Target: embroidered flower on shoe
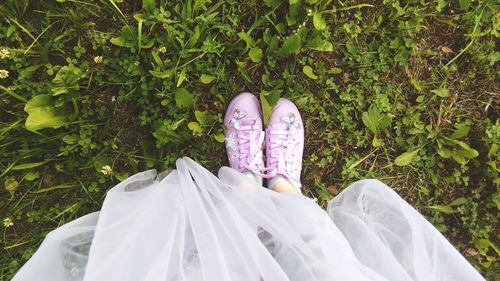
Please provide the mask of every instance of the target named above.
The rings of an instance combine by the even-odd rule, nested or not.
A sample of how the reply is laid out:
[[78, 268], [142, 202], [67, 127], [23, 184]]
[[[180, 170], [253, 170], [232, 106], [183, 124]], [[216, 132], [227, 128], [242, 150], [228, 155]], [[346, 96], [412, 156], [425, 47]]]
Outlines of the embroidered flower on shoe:
[[78, 277], [76, 276], [80, 275], [80, 269], [75, 267], [73, 267], [72, 269], [71, 267], [70, 274], [74, 277]]
[[288, 129], [291, 131], [299, 130], [301, 127], [300, 123], [296, 121], [295, 115], [292, 113], [291, 113], [287, 116], [283, 116], [280, 120], [288, 125]]
[[232, 117], [230, 121], [230, 123], [235, 129], [239, 129], [241, 126], [240, 122], [245, 116], [246, 118], [247, 113], [244, 111], [240, 111], [239, 109], [235, 109], [235, 110]]
[[225, 138], [226, 144], [226, 148], [234, 150], [236, 150], [236, 137], [235, 133], [231, 133]]

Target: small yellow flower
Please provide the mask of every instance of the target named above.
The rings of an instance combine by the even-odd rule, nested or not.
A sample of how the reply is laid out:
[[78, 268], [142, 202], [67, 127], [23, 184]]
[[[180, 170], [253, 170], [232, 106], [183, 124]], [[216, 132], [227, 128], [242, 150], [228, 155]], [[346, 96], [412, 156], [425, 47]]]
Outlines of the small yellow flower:
[[0, 69], [0, 78], [3, 78], [1, 79], [9, 77], [9, 71], [8, 71], [4, 69]]
[[13, 221], [9, 218], [5, 218], [3, 221], [4, 228], [5, 227], [7, 228], [10, 227], [14, 225]]
[[135, 61], [134, 64], [134, 65], [139, 66], [140, 64], [140, 62], [139, 61]]
[[165, 53], [166, 51], [166, 47], [163, 46], [161, 47], [157, 50], [161, 53]]
[[108, 165], [104, 165], [101, 169], [101, 171], [99, 171], [105, 175], [110, 175], [112, 172], [112, 168]]
[[101, 56], [97, 56], [94, 58], [94, 62], [97, 64], [99, 64], [103, 62], [103, 57]]
[[6, 58], [10, 55], [10, 51], [7, 49], [1, 49], [0, 52], [0, 58], [2, 59]]

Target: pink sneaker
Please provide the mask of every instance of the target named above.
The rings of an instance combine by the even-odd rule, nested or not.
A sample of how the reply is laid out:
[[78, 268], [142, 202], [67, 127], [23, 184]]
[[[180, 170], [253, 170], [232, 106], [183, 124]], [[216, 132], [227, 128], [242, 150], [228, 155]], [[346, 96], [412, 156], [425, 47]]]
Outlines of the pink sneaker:
[[242, 173], [247, 172], [251, 172], [255, 175], [262, 176], [264, 169], [262, 146], [264, 139], [264, 135], [262, 121], [262, 113], [259, 101], [252, 93], [242, 93], [233, 98], [229, 105], [224, 119], [224, 123], [226, 127], [225, 138], [226, 149], [229, 160], [230, 167], [237, 170]]
[[304, 128], [300, 114], [294, 103], [286, 99], [281, 98], [275, 106], [272, 111], [268, 127], [266, 129], [266, 168], [271, 170], [267, 177], [274, 177], [278, 175], [282, 176], [297, 188], [301, 188], [300, 177], [302, 166], [302, 159], [304, 143]]

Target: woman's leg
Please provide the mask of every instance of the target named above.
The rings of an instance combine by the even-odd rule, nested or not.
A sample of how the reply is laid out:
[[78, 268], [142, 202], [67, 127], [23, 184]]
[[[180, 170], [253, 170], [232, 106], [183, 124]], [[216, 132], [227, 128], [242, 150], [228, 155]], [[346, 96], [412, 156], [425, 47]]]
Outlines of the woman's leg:
[[270, 187], [273, 191], [285, 193], [294, 193], [301, 194], [301, 191], [285, 179], [283, 179], [273, 184], [275, 185], [269, 185], [269, 189]]

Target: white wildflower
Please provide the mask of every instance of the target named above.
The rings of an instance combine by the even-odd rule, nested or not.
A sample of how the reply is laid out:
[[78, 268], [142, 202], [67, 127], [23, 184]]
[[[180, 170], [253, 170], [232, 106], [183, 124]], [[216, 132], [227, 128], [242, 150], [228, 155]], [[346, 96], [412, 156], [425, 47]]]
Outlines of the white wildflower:
[[112, 168], [108, 165], [104, 165], [101, 169], [101, 171], [99, 171], [105, 175], [110, 175], [112, 172]]
[[4, 69], [0, 69], [0, 78], [4, 79], [5, 78], [9, 77], [9, 71], [8, 71]]
[[478, 255], [478, 251], [473, 248], [469, 248], [464, 252], [469, 256], [476, 256]]
[[101, 56], [97, 56], [94, 58], [94, 62], [98, 64], [99, 64], [103, 62], [103, 57]]
[[3, 221], [4, 228], [5, 227], [7, 228], [10, 227], [14, 225], [13, 221], [9, 218], [5, 218]]
[[5, 49], [1, 49], [0, 52], [0, 58], [3, 59], [9, 57], [10, 53], [10, 51], [9, 50], [4, 48]]
[[159, 48], [158, 51], [158, 52], [163, 53], [167, 52], [166, 51], [166, 47], [163, 46]]

